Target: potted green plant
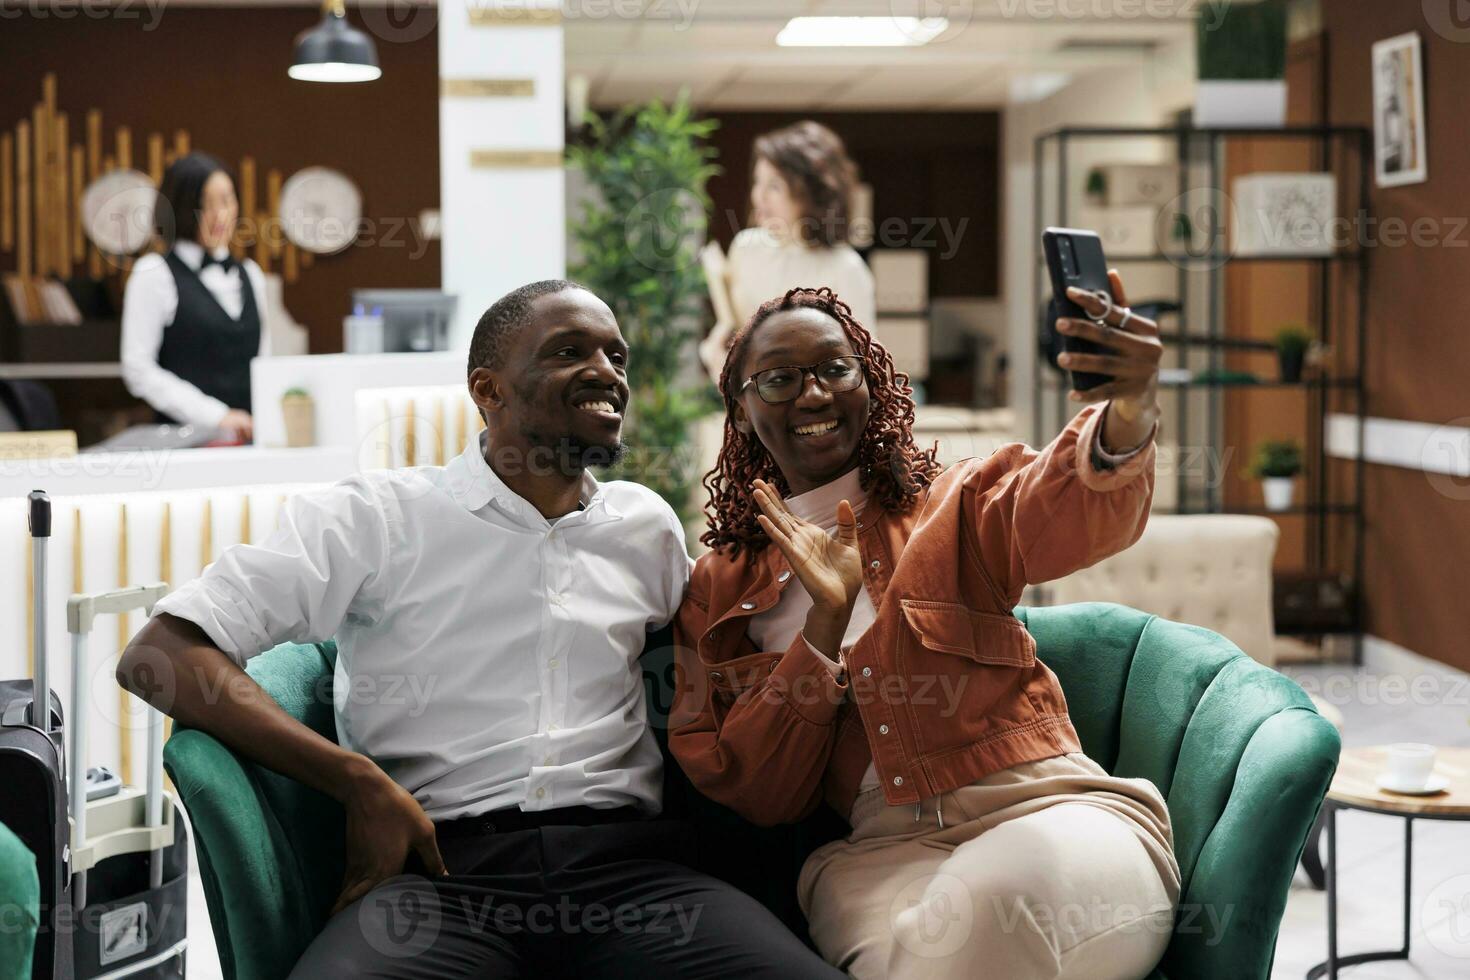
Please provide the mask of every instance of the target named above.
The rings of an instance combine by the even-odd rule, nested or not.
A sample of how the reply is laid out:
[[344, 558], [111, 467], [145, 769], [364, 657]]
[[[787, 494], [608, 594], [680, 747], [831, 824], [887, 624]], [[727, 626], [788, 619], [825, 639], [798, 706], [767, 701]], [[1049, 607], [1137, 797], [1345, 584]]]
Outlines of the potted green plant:
[[1287, 39], [1287, 0], [1265, 0], [1252, 4], [1229, 3], [1216, 5], [1197, 18], [1197, 61], [1198, 75], [1193, 121], [1197, 127], [1278, 127], [1284, 124], [1286, 97], [1284, 76]]
[[1295, 383], [1301, 380], [1305, 357], [1313, 339], [1312, 333], [1300, 324], [1286, 324], [1275, 333], [1274, 342], [1278, 357], [1281, 381], [1288, 383]]
[[631, 450], [612, 475], [644, 484], [659, 493], [686, 522], [696, 514], [692, 493], [698, 481], [689, 439], [695, 420], [720, 406], [718, 395], [700, 372], [686, 370], [694, 361], [691, 347], [704, 328], [706, 286], [698, 252], [705, 245], [710, 201], [705, 185], [720, 169], [712, 162], [717, 152], [707, 141], [718, 122], [694, 117], [686, 92], [671, 105], [660, 101], [631, 105], [608, 120], [590, 113], [578, 142], [568, 147], [568, 164], [581, 170], [593, 192], [571, 224], [576, 254], [571, 274], [608, 302], [633, 353], [627, 373], [631, 395], [624, 435]]
[[283, 392], [281, 403], [288, 447], [308, 447], [315, 445], [314, 400], [304, 388], [292, 387]]
[[1094, 167], [1088, 173], [1085, 186], [1085, 194], [1089, 202], [1098, 206], [1106, 204], [1108, 181], [1105, 173], [1101, 167]]
[[1302, 469], [1302, 449], [1296, 441], [1288, 439], [1261, 440], [1255, 447], [1247, 471], [1248, 475], [1261, 480], [1265, 505], [1268, 510], [1277, 512], [1289, 510], [1292, 505], [1294, 482]]

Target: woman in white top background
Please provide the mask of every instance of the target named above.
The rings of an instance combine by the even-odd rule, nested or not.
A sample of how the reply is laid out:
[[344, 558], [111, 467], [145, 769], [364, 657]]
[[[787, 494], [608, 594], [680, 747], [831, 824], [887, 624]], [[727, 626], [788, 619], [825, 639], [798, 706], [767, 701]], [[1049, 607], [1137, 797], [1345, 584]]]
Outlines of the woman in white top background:
[[261, 323], [266, 300], [264, 275], [253, 260], [236, 261], [228, 252], [240, 212], [234, 182], [221, 163], [204, 153], [190, 153], [171, 164], [163, 176], [155, 209], [154, 228], [167, 252], [142, 256], [134, 266], [124, 294], [121, 349], [122, 377], [130, 393], [151, 405], [160, 420], [220, 429], [241, 442], [249, 441], [254, 428], [250, 408], [250, 358], [268, 354], [268, 334]]
[[700, 346], [701, 361], [717, 383], [734, 330], [745, 323], [762, 303], [795, 287], [829, 287], [848, 303], [854, 318], [875, 334], [876, 305], [872, 273], [860, 255], [848, 244], [851, 198], [859, 173], [839, 137], [828, 128], [808, 120], [762, 134], [755, 140], [752, 152], [750, 226], [738, 233], [730, 245], [725, 284], [735, 322], [719, 322]]

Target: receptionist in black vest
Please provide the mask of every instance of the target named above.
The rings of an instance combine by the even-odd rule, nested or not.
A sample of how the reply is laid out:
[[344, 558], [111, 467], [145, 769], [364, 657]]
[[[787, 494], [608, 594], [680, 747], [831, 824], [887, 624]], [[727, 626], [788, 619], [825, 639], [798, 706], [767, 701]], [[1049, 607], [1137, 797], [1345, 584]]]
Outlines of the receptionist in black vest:
[[250, 440], [253, 430], [250, 399], [250, 359], [268, 354], [268, 337], [261, 321], [266, 292], [262, 270], [251, 260], [236, 261], [227, 250], [240, 213], [233, 180], [220, 162], [203, 153], [190, 153], [171, 164], [163, 175], [154, 217], [155, 230], [167, 252], [142, 256], [134, 266], [125, 291], [122, 321], [122, 375], [129, 392], [151, 405], [160, 420], [223, 429], [243, 442]]

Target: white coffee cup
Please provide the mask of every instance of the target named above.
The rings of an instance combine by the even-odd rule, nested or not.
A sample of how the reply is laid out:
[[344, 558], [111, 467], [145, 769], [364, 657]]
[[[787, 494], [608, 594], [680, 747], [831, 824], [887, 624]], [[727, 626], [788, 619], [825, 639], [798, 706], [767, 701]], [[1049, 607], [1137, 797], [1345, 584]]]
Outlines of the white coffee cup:
[[1421, 789], [1428, 783], [1433, 769], [1436, 753], [1435, 745], [1405, 742], [1388, 745], [1385, 776], [1394, 786], [1406, 789]]

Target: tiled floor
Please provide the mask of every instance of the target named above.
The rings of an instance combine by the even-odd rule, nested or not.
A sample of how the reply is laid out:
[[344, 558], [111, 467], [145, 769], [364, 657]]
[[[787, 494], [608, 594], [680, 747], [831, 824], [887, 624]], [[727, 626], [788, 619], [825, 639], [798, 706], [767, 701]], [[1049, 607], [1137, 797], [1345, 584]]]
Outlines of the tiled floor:
[[[1411, 949], [1410, 961], [1368, 964], [1348, 969], [1341, 975], [1352, 980], [1467, 980], [1470, 976], [1470, 849], [1470, 822], [1415, 822]], [[1352, 747], [1396, 741], [1423, 741], [1443, 745], [1470, 746], [1470, 684], [1440, 684], [1427, 696], [1412, 697], [1364, 668], [1313, 666], [1286, 669], [1309, 690], [1337, 706], [1344, 716], [1343, 744]], [[1339, 943], [1341, 952], [1396, 948], [1401, 938], [1403, 822], [1397, 818], [1347, 811], [1338, 818], [1339, 887]], [[1304, 874], [1298, 871], [1281, 927], [1273, 980], [1297, 980], [1326, 955], [1326, 895], [1311, 888]], [[221, 975], [195, 862], [190, 891], [189, 980], [215, 980]]]

